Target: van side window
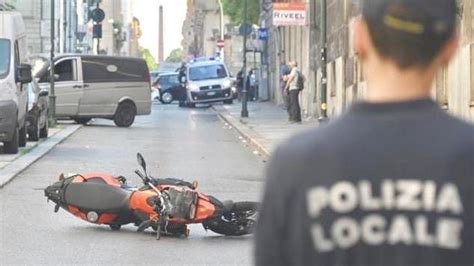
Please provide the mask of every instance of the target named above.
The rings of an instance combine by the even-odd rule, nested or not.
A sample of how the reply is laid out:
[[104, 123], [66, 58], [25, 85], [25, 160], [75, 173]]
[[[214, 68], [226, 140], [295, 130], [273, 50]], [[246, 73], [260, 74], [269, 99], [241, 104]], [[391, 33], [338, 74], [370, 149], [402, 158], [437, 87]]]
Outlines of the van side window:
[[83, 58], [82, 62], [84, 82], [88, 83], [95, 82], [149, 82], [148, 69], [145, 63], [139, 60], [120, 59], [110, 58], [95, 58], [93, 59]]
[[59, 77], [56, 81], [58, 82], [73, 81], [77, 80], [77, 77], [75, 69], [75, 60], [71, 59], [72, 60], [66, 60], [59, 63], [55, 65], [55, 74], [59, 76]]

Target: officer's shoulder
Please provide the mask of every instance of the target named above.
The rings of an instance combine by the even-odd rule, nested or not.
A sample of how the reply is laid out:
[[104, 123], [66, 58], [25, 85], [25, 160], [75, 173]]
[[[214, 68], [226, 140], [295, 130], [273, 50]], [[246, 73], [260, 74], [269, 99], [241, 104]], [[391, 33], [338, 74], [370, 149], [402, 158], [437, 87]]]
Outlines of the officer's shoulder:
[[444, 113], [445, 117], [445, 129], [449, 129], [449, 134], [452, 137], [457, 138], [458, 140], [463, 142], [466, 146], [470, 148], [474, 148], [474, 123], [466, 121], [452, 115], [448, 113]]

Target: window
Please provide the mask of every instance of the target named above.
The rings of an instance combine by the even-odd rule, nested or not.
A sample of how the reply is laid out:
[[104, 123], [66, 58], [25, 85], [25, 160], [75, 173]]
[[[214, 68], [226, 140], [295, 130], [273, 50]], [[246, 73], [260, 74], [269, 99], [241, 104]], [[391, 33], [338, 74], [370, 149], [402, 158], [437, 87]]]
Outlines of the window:
[[0, 39], [0, 78], [4, 78], [5, 77], [9, 74], [10, 64], [10, 41], [5, 39]]
[[83, 64], [84, 82], [149, 82], [149, 76], [148, 69], [145, 62], [142, 60], [132, 60], [109, 58], [83, 58]]
[[169, 76], [169, 82], [171, 85], [175, 85], [180, 84], [179, 80], [178, 75], [171, 75], [173, 76]]
[[64, 82], [77, 80], [75, 73], [75, 60], [65, 60], [55, 65], [55, 75], [58, 75], [58, 78], [55, 80], [58, 82]]
[[224, 66], [220, 64], [219, 65], [199, 66], [195, 67], [191, 67], [189, 73], [189, 80], [194, 81], [204, 80], [215, 79], [220, 79], [225, 78], [227, 77], [227, 73]]

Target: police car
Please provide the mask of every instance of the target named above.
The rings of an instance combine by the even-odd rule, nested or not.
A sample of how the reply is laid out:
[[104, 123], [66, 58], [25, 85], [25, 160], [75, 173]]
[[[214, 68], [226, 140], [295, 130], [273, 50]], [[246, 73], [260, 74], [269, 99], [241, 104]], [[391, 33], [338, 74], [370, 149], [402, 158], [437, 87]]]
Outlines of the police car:
[[229, 71], [224, 63], [212, 58], [208, 59], [196, 59], [189, 62], [186, 71], [186, 98], [185, 102], [180, 102], [180, 105], [186, 104], [185, 105], [193, 107], [197, 104], [204, 103], [224, 102], [226, 104], [233, 104], [233, 91], [232, 93], [233, 81]]

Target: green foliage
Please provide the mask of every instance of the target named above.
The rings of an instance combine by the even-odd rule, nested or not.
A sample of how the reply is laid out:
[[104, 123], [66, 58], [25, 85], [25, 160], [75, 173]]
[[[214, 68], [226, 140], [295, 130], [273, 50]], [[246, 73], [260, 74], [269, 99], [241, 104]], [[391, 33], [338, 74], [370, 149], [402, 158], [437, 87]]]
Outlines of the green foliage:
[[[224, 13], [230, 17], [232, 22], [236, 24], [242, 24], [244, 21], [244, 4], [245, 0], [222, 0], [223, 5], [224, 9]], [[248, 0], [248, 19], [249, 23], [254, 24], [258, 24], [259, 20], [260, 10], [260, 0]]]
[[142, 55], [146, 62], [150, 70], [153, 70], [158, 69], [158, 65], [155, 59], [151, 53], [149, 49], [143, 48], [141, 48], [141, 51]]
[[182, 62], [183, 58], [183, 52], [181, 48], [177, 48], [172, 51], [165, 61], [167, 62], [174, 63], [178, 63]]

